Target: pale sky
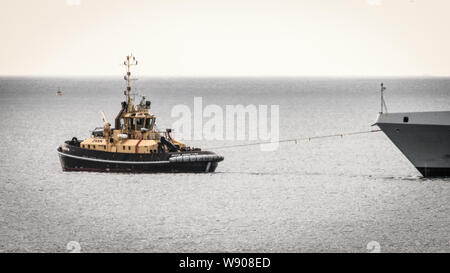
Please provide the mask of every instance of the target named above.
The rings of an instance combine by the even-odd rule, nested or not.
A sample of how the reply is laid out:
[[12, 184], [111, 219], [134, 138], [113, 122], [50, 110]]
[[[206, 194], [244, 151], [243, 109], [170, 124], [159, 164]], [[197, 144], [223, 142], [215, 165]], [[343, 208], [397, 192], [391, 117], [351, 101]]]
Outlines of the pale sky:
[[150, 76], [378, 76], [450, 76], [450, 0], [195, 0], [0, 0], [0, 75], [67, 76], [80, 76], [123, 75], [123, 67], [119, 66], [126, 55], [132, 52], [140, 62], [136, 74]]

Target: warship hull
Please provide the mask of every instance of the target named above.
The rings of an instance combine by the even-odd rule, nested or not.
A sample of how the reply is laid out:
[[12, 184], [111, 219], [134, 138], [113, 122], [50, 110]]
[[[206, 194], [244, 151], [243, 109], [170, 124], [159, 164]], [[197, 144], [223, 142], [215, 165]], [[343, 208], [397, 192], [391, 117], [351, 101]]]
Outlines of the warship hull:
[[424, 177], [450, 177], [450, 111], [444, 112], [419, 112], [397, 113], [384, 113], [379, 116], [376, 124], [389, 138]]
[[97, 151], [81, 148], [75, 145], [69, 145], [69, 141], [57, 148], [61, 165], [63, 171], [109, 172], [142, 173], [209, 173], [214, 172], [217, 167], [219, 162], [223, 160], [223, 157], [207, 151], [200, 151], [166, 152], [146, 154], [126, 153], [117, 153]]

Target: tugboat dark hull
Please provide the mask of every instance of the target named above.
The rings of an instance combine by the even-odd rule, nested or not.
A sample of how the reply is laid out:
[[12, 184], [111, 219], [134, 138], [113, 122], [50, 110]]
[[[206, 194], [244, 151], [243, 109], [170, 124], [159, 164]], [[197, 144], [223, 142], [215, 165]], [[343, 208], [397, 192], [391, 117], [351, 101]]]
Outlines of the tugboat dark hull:
[[147, 154], [117, 153], [90, 150], [81, 148], [75, 145], [69, 145], [67, 142], [57, 148], [61, 164], [63, 171], [111, 172], [140, 173], [203, 173], [214, 172], [217, 167], [219, 162], [223, 160], [223, 157], [207, 151], [189, 151], [169, 153], [170, 152]]

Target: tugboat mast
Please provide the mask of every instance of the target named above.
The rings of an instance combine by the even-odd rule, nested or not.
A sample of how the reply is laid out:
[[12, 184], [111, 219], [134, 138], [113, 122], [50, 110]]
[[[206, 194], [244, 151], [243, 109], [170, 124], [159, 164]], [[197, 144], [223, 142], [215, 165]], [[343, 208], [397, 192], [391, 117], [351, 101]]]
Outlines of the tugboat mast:
[[124, 78], [127, 82], [127, 88], [124, 94], [126, 96], [127, 100], [127, 112], [129, 112], [133, 111], [133, 103], [131, 97], [131, 81], [137, 79], [132, 79], [131, 76], [131, 66], [134, 66], [138, 64], [138, 63], [133, 54], [131, 54], [125, 58], [127, 59], [126, 60], [123, 65], [126, 66], [127, 70], [127, 73]]

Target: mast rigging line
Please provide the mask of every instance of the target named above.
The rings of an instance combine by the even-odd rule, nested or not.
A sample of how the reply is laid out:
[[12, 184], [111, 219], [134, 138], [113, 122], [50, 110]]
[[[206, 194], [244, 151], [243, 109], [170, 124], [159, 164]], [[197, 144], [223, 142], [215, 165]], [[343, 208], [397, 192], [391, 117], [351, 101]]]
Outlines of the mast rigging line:
[[266, 144], [281, 143], [295, 142], [295, 144], [300, 141], [308, 141], [316, 139], [323, 139], [327, 138], [340, 137], [356, 135], [357, 135], [380, 132], [382, 130], [377, 129], [373, 130], [353, 132], [326, 135], [307, 137], [297, 138], [291, 139], [287, 139], [275, 141], [271, 141], [254, 143], [240, 144], [224, 146], [213, 147], [207, 148], [210, 149], [223, 149], [239, 147], [251, 146], [260, 145]]

